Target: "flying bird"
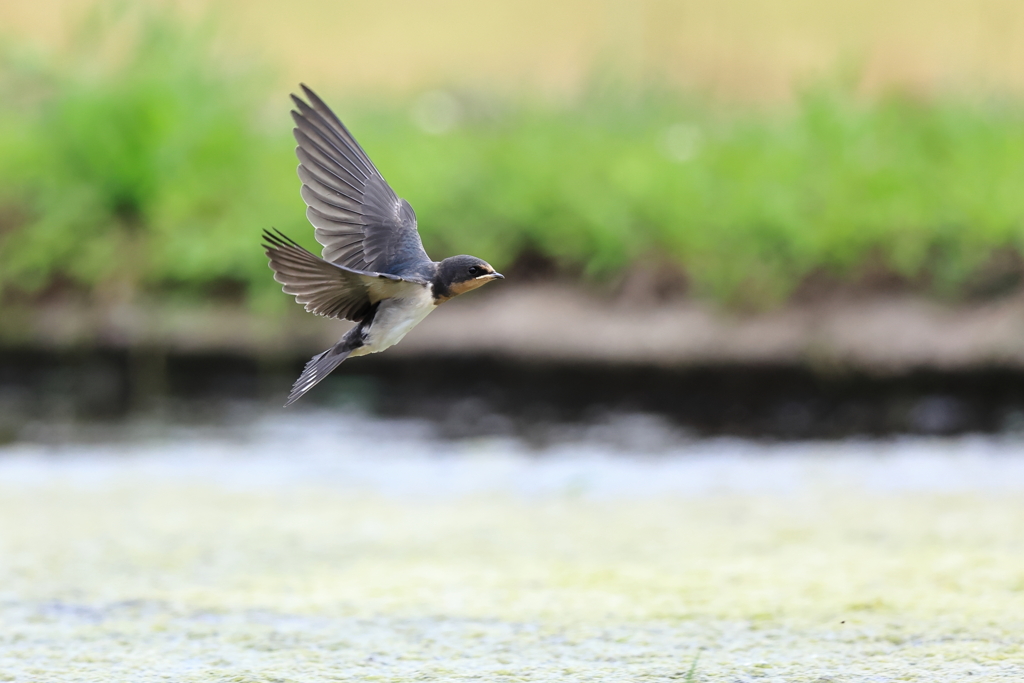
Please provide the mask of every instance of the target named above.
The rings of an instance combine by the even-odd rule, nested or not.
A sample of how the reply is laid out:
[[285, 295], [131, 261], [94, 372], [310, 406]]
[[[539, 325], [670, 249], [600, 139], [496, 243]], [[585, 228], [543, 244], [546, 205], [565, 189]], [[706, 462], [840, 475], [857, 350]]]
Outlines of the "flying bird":
[[264, 231], [264, 248], [277, 282], [311, 313], [357, 323], [334, 346], [311, 358], [294, 384], [284, 406], [291, 405], [348, 358], [383, 351], [397, 343], [441, 303], [504, 276], [483, 260], [469, 255], [452, 256], [436, 263], [427, 256], [418, 233], [415, 213], [408, 202], [398, 197], [342, 122], [310, 88], [301, 85], [306, 101], [292, 94], [296, 109], [292, 111], [302, 197], [307, 205], [306, 217], [315, 229], [315, 239], [323, 246], [321, 259], [278, 231]]

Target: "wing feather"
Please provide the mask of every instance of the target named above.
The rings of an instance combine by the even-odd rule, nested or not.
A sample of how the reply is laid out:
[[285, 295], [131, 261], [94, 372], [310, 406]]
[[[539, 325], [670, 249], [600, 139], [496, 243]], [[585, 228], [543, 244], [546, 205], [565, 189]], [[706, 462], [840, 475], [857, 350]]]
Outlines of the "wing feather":
[[357, 271], [406, 276], [416, 279], [427, 277], [434, 265], [423, 249], [417, 226], [415, 213], [410, 205], [395, 194], [350, 132], [314, 92], [303, 84], [302, 89], [307, 101], [293, 95], [296, 109], [291, 113], [297, 125], [293, 132], [298, 145], [296, 152], [299, 161], [298, 174], [303, 184], [301, 195], [307, 206], [307, 218], [314, 227], [317, 241], [323, 246], [322, 257], [333, 264]]
[[359, 220], [362, 216], [361, 207], [341, 196], [322, 195], [315, 192], [304, 185], [301, 190], [301, 195], [308, 207], [315, 209], [322, 215], [328, 218], [335, 218], [348, 221]]
[[322, 181], [305, 167], [300, 165], [298, 169], [298, 174], [304, 186], [310, 186], [306, 190], [325, 200], [358, 212], [362, 215], [362, 204], [341, 189], [332, 186]]
[[408, 279], [392, 274], [357, 271], [319, 258], [279, 232], [264, 231], [264, 247], [277, 281], [282, 284], [283, 291], [291, 295], [310, 312], [323, 316], [350, 320], [361, 322], [382, 299], [409, 293], [413, 287], [423, 287], [427, 282]]
[[368, 179], [367, 174], [353, 162], [351, 158], [345, 153], [342, 143], [328, 132], [313, 124], [307, 119], [293, 111], [293, 118], [297, 126], [296, 137], [303, 135], [307, 141], [313, 144], [355, 183], [361, 184]]
[[303, 84], [301, 86], [313, 110], [316, 114], [315, 120], [322, 122], [331, 133], [335, 137], [342, 143], [342, 147], [352, 156], [354, 160], [364, 171], [367, 178], [379, 174], [368, 156], [341, 121], [316, 93]]

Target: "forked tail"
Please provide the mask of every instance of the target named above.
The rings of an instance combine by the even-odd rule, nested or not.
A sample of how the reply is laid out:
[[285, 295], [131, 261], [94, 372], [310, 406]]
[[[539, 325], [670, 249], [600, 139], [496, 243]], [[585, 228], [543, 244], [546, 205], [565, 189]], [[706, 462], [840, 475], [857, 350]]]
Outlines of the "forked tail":
[[306, 365], [300, 376], [293, 385], [284, 407], [290, 406], [329, 374], [351, 354], [354, 349], [343, 342], [313, 357]]

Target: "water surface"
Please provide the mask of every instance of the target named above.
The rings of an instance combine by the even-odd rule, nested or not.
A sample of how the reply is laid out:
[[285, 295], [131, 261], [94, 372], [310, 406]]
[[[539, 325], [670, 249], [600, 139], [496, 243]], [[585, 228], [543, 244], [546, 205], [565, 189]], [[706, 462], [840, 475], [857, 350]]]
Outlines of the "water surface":
[[883, 681], [1023, 680], [1024, 663], [1024, 458], [1014, 437], [976, 436], [785, 442], [695, 438], [658, 416], [619, 413], [589, 422], [549, 423], [540, 435], [448, 439], [435, 422], [376, 418], [341, 410], [266, 411], [243, 407], [198, 421], [146, 420], [61, 424], [51, 420], [23, 425], [16, 441], [0, 448], [0, 672], [6, 680], [260, 681], [413, 680], [681, 680], [692, 680]]

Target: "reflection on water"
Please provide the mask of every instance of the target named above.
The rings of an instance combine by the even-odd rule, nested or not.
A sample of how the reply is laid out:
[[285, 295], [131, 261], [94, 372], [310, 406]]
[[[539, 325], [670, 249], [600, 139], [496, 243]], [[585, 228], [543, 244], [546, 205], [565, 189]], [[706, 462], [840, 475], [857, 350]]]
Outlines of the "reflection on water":
[[663, 418], [641, 414], [609, 414], [598, 422], [537, 425], [538, 434], [526, 437], [446, 438], [437, 424], [424, 420], [378, 418], [352, 410], [303, 409], [286, 411], [237, 404], [204, 421], [147, 419], [83, 424], [36, 421], [23, 424], [19, 440], [0, 449], [0, 475], [8, 482], [59, 475], [80, 482], [108, 480], [128, 473], [145, 478], [197, 479], [235, 487], [267, 489], [301, 483], [395, 495], [449, 496], [499, 492], [526, 496], [567, 494], [602, 497], [736, 493], [794, 493], [807, 490], [946, 491], [1024, 490], [1024, 442], [1006, 436], [912, 437], [834, 441], [769, 442], [731, 438], [695, 438]]
[[[1024, 370], [1001, 368], [941, 372], [925, 371], [881, 377], [834, 369], [814, 369], [803, 366], [757, 366], [691, 367], [616, 366], [595, 362], [549, 362], [481, 356], [440, 356], [420, 357], [380, 354], [345, 365], [301, 400], [301, 408], [358, 409], [378, 416], [427, 419], [445, 436], [512, 436], [543, 445], [550, 425], [600, 423], [619, 413], [653, 415], [700, 435], [811, 439], [908, 434], [940, 435], [1024, 432]], [[217, 420], [236, 411], [239, 403], [261, 402], [263, 408], [279, 408], [307, 358], [255, 358], [236, 355], [172, 354], [140, 349], [129, 352], [40, 353], [7, 351], [0, 353], [0, 443], [16, 439], [26, 419], [66, 422], [148, 415], [167, 420]]]
[[[800, 366], [725, 366], [693, 367], [620, 366], [598, 363], [539, 362], [477, 356], [409, 357], [382, 354], [347, 363], [300, 401], [300, 408], [358, 409], [378, 416], [429, 419], [443, 435], [454, 437], [513, 437], [542, 446], [560, 437], [562, 424], [600, 424], [616, 414], [652, 414], [695, 435], [785, 439], [825, 439], [906, 434], [1024, 433], [1024, 371], [1007, 367], [946, 372], [924, 371], [883, 377]], [[26, 420], [65, 423], [149, 415], [161, 420], [215, 421], [232, 416], [238, 405], [259, 403], [266, 409], [278, 409], [306, 359], [260, 359], [226, 355], [172, 355], [138, 349], [130, 353], [0, 353], [0, 443], [19, 439]]]
[[517, 363], [483, 358], [369, 359], [332, 377], [294, 408], [279, 407], [294, 374], [286, 367], [236, 358], [87, 355], [73, 357], [0, 355], [0, 473], [9, 480], [59, 475], [82, 481], [125, 474], [216, 480], [232, 486], [273, 487], [293, 482], [406, 495], [445, 495], [492, 492], [618, 496], [848, 489], [947, 491], [1024, 489], [1023, 438], [1015, 376], [980, 373], [942, 378], [823, 378], [795, 368], [676, 369]]

